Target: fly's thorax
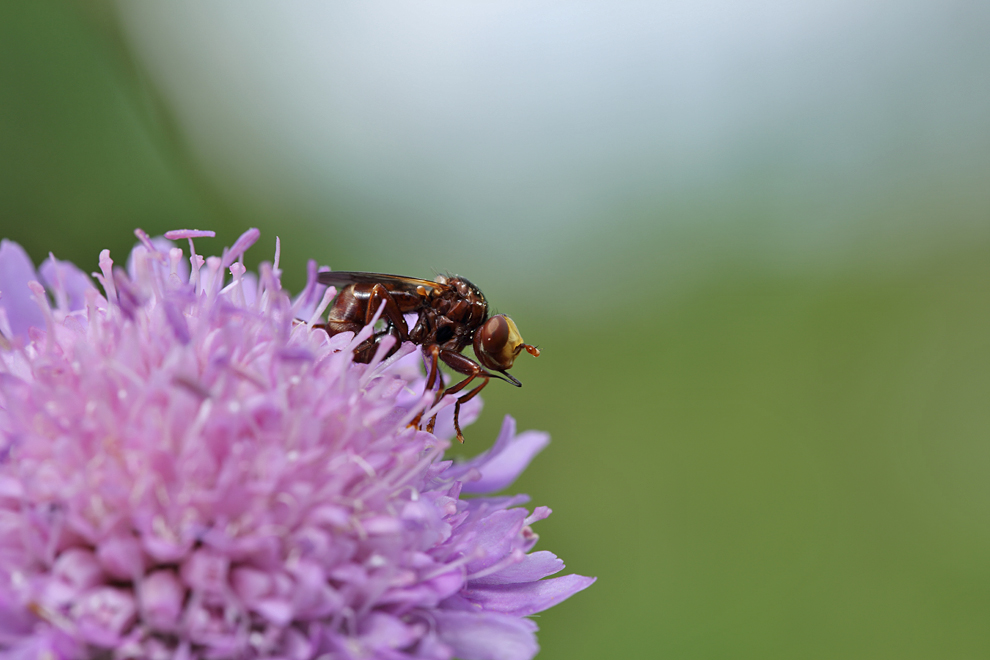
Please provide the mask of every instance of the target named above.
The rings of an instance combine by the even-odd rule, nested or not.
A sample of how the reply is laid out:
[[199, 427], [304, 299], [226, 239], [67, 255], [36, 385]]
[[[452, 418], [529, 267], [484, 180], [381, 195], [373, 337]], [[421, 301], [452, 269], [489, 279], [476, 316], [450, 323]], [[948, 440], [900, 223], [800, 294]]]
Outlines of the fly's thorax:
[[487, 317], [487, 302], [482, 292], [466, 278], [438, 276], [437, 280], [444, 278], [445, 287], [439, 295], [439, 300], [435, 303], [434, 307], [440, 314], [457, 323], [464, 324], [464, 331], [470, 333], [484, 323]]

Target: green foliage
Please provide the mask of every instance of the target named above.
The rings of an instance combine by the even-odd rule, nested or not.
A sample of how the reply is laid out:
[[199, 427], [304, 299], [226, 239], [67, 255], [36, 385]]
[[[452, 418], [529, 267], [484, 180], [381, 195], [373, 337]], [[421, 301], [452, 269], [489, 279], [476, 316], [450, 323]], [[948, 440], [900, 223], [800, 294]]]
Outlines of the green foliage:
[[544, 658], [657, 657], [688, 658], [894, 658], [981, 657], [990, 651], [984, 620], [990, 613], [990, 544], [987, 428], [990, 424], [990, 245], [942, 260], [931, 260], [890, 278], [852, 277], [816, 280], [732, 271], [650, 314], [603, 333], [552, 325], [526, 330], [549, 337], [544, 354], [521, 374], [526, 395], [489, 387], [488, 408], [511, 410], [525, 427], [549, 428], [554, 440], [517, 486], [556, 511], [539, 530], [575, 571], [600, 576], [594, 588], [542, 616]]

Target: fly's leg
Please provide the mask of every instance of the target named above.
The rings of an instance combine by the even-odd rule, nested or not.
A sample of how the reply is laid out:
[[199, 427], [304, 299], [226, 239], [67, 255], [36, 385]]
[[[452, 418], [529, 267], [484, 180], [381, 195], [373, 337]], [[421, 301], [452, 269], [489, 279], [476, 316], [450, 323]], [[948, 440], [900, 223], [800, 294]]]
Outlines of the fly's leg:
[[[464, 438], [459, 423], [459, 416], [460, 406], [476, 396], [489, 382], [491, 375], [487, 372], [475, 361], [455, 351], [440, 349], [439, 358], [454, 370], [468, 377], [443, 391], [441, 396], [458, 393], [462, 390], [476, 378], [482, 378], [482, 382], [467, 393], [456, 400], [453, 421], [458, 440], [463, 444]], [[433, 415], [427, 430], [431, 432], [437, 416]]]
[[375, 352], [382, 337], [391, 334], [398, 340], [385, 356], [386, 358], [395, 353], [403, 342], [409, 340], [408, 328], [404, 317], [391, 293], [382, 284], [374, 284], [369, 293], [365, 314], [364, 325], [370, 324], [378, 310], [384, 305], [380, 319], [385, 321], [386, 327], [381, 331], [375, 333], [368, 339], [355, 352], [356, 356], [360, 352], [362, 357], [361, 362], [369, 362]]
[[370, 324], [383, 302], [385, 306], [381, 318], [397, 331], [400, 341], [408, 341], [409, 337], [408, 328], [404, 317], [395, 300], [388, 290], [382, 284], [374, 284], [370, 292], [369, 303], [366, 308], [365, 319], [365, 325]]
[[459, 424], [459, 413], [461, 404], [467, 402], [479, 393], [489, 382], [489, 378], [485, 377], [483, 382], [477, 386], [465, 395], [456, 400], [453, 419], [455, 429], [458, 440], [462, 443], [465, 441]]
[[401, 342], [408, 340], [408, 328], [398, 304], [389, 291], [381, 284], [358, 283], [347, 287], [338, 295], [330, 309], [326, 323], [323, 327], [332, 336], [344, 332], [358, 333], [372, 321], [378, 310], [382, 308], [381, 318], [386, 324], [385, 330], [375, 333], [354, 349], [354, 361], [368, 364], [374, 355], [382, 337], [387, 334], [393, 334], [399, 340], [389, 354], [397, 350]]
[[[429, 344], [422, 347], [424, 354], [428, 354], [430, 362], [427, 371], [427, 381], [424, 393], [432, 390], [436, 385], [439, 379], [441, 384], [437, 394], [434, 399], [434, 406], [439, 400], [442, 389], [442, 380], [440, 378], [438, 359], [441, 348], [435, 344]], [[422, 420], [422, 412], [413, 419], [409, 426], [418, 428]], [[432, 433], [432, 422], [427, 430]]]

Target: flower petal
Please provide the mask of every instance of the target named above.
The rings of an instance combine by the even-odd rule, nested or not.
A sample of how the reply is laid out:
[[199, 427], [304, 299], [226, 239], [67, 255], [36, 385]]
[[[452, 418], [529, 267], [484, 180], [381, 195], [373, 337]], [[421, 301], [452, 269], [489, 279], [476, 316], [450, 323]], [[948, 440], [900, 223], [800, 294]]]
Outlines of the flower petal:
[[[433, 434], [438, 438], [449, 441], [455, 437], [455, 430], [453, 420], [453, 415], [455, 406], [452, 404], [438, 410], [436, 423]], [[483, 405], [483, 400], [477, 396], [461, 406], [459, 414], [459, 423], [463, 429], [477, 420], [481, 413]], [[421, 389], [416, 393], [422, 393]]]
[[507, 415], [498, 438], [490, 450], [470, 460], [458, 465], [450, 472], [452, 476], [459, 474], [466, 474], [471, 468], [480, 472], [480, 478], [465, 483], [463, 489], [465, 493], [483, 494], [499, 491], [511, 485], [533, 459], [551, 441], [548, 434], [536, 431], [528, 431], [516, 436], [515, 431], [516, 427], [514, 418]]
[[136, 575], [141, 575], [144, 570], [144, 561], [140, 544], [133, 536], [114, 536], [102, 542], [97, 550], [97, 556], [105, 572], [112, 577], [123, 580], [131, 579]]
[[86, 292], [90, 290], [95, 290], [95, 286], [89, 276], [69, 261], [61, 261], [49, 256], [40, 266], [39, 273], [45, 286], [56, 293], [56, 298], [64, 295], [67, 303], [68, 311], [75, 311], [84, 309]]
[[574, 575], [568, 575], [563, 577], [524, 583], [471, 587], [462, 591], [460, 595], [488, 611], [501, 612], [518, 616], [527, 616], [537, 613], [557, 604], [594, 583], [596, 578]]
[[119, 589], [107, 587], [99, 587], [88, 592], [75, 602], [72, 608], [72, 614], [76, 622], [80, 636], [85, 640], [93, 644], [104, 647], [113, 647], [120, 642], [122, 634], [130, 625], [136, 615], [137, 611], [133, 596], [129, 592]]
[[512, 564], [493, 574], [483, 577], [471, 580], [471, 586], [482, 585], [491, 585], [512, 584], [535, 581], [556, 573], [565, 567], [563, 561], [551, 552], [545, 551], [529, 553], [521, 562]]
[[178, 622], [185, 591], [176, 574], [170, 570], [158, 570], [146, 577], [139, 586], [139, 592], [143, 617], [144, 621], [154, 629], [165, 631], [171, 631]]
[[465, 541], [461, 550], [466, 556], [474, 550], [484, 553], [477, 559], [469, 562], [466, 567], [470, 574], [478, 572], [493, 565], [509, 554], [521, 539], [521, 532], [527, 511], [521, 507], [502, 511], [497, 511], [479, 520], [469, 531], [465, 530]]
[[372, 612], [364, 621], [359, 630], [361, 640], [371, 651], [381, 651], [387, 649], [400, 649], [410, 646], [424, 631], [417, 631], [416, 627], [405, 624], [397, 618], [380, 612]]
[[535, 638], [536, 624], [529, 620], [497, 613], [480, 613], [438, 610], [434, 614], [440, 639], [454, 649], [455, 655], [463, 660], [530, 660], [540, 650]]
[[44, 316], [27, 285], [29, 281], [37, 281], [37, 276], [31, 259], [20, 245], [4, 238], [0, 243], [0, 306], [5, 310], [11, 329], [16, 336], [25, 336], [29, 327], [44, 327]]

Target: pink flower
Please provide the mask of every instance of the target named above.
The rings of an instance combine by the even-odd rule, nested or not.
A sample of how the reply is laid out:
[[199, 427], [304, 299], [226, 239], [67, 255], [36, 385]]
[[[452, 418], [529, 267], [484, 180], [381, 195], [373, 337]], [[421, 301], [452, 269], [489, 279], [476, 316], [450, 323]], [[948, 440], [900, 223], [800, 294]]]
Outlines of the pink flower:
[[277, 244], [274, 264], [263, 263], [257, 275], [246, 272], [241, 257], [260, 235], [250, 229], [221, 258], [196, 255], [192, 239], [212, 232], [176, 231], [168, 239], [188, 239], [190, 253], [137, 231], [140, 241], [122, 270], [103, 251], [97, 286], [73, 265], [48, 258], [37, 275], [24, 250], [7, 240], [0, 245], [0, 652], [11, 658], [447, 658], [517, 660], [536, 655], [535, 624], [526, 618], [589, 586], [594, 579], [574, 575], [545, 579], [564, 567], [549, 551], [531, 551], [538, 538], [530, 526], [551, 513], [546, 507], [524, 510], [525, 496], [477, 497], [509, 486], [548, 441], [545, 433], [517, 433], [510, 417], [491, 451], [462, 465], [442, 460], [453, 428], [431, 435], [408, 425], [428, 404], [413, 345], [405, 345], [390, 359], [356, 365], [350, 352], [370, 331], [334, 336], [314, 328], [334, 293], [315, 284], [316, 264], [310, 264], [308, 286], [293, 302], [280, 287]]

